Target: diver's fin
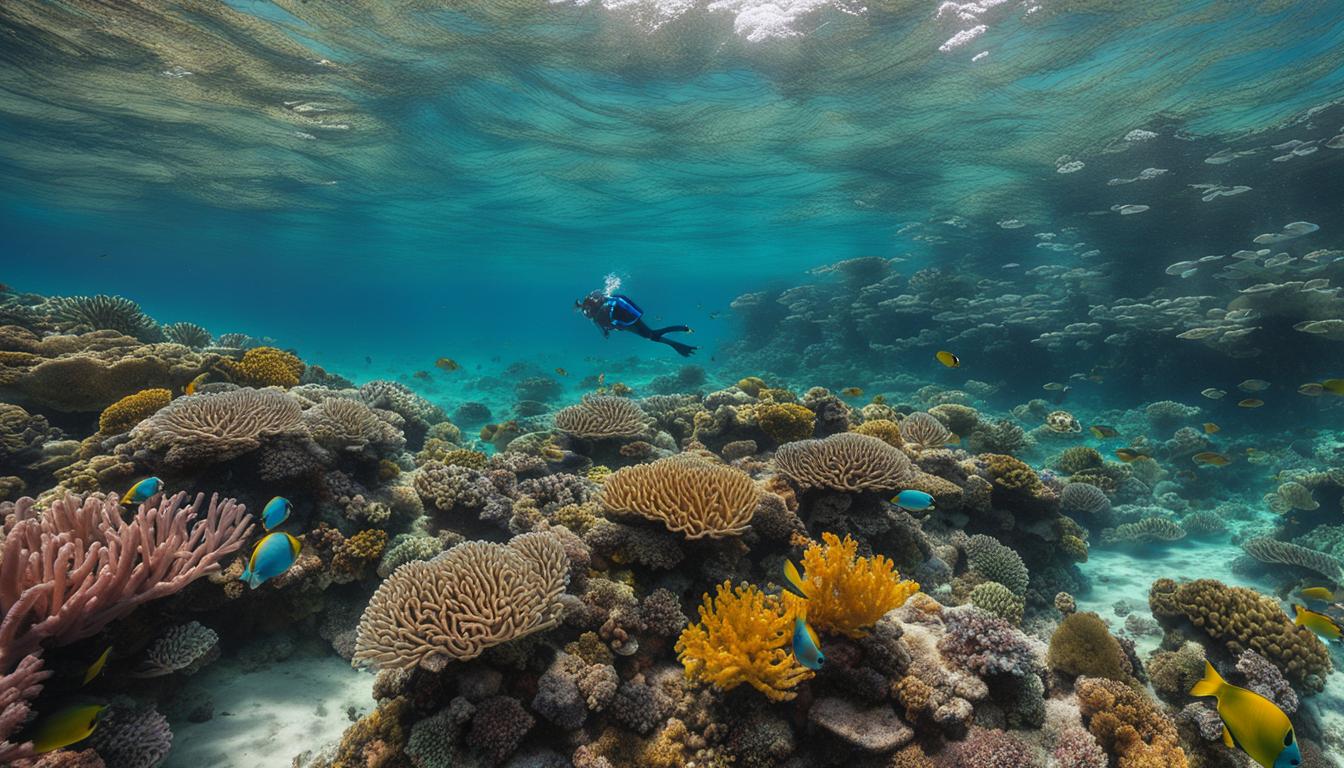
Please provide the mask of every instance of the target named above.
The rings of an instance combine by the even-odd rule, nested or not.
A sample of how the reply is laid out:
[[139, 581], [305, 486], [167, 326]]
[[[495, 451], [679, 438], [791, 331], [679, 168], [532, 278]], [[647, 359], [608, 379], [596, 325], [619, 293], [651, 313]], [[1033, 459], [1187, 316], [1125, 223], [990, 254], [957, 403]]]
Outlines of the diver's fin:
[[1213, 666], [1206, 659], [1206, 665], [1205, 676], [1192, 687], [1190, 691], [1190, 695], [1195, 696], [1218, 696], [1223, 687], [1226, 683]]

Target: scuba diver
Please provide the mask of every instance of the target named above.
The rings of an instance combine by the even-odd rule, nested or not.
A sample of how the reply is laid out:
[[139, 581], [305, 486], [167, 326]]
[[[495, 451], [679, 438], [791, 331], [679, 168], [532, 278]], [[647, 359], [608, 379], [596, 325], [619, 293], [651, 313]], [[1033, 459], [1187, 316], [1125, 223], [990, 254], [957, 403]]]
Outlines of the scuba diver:
[[606, 296], [602, 291], [595, 290], [580, 300], [575, 301], [575, 307], [601, 329], [605, 338], [613, 330], [631, 331], [644, 338], [670, 346], [684, 357], [690, 356], [697, 347], [664, 338], [664, 334], [671, 332], [693, 332], [687, 325], [676, 325], [652, 330], [642, 319], [643, 311], [632, 300], [623, 295]]

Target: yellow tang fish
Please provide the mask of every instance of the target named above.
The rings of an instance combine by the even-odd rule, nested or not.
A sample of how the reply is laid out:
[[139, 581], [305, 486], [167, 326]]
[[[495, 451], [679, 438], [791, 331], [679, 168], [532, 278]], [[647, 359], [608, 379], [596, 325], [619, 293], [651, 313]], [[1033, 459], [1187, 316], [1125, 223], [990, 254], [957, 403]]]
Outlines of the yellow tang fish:
[[189, 382], [184, 388], [184, 394], [189, 396], [194, 395], [200, 386], [205, 383], [205, 381], [208, 377], [208, 372], [205, 372], [198, 375]]
[[1246, 398], [1237, 403], [1238, 406], [1244, 408], [1257, 408], [1264, 405], [1264, 401], [1256, 398]]
[[1305, 627], [1323, 640], [1331, 642], [1341, 642], [1342, 631], [1339, 622], [1329, 616], [1309, 609], [1303, 606], [1294, 603], [1293, 607], [1295, 614], [1294, 624], [1301, 627]]
[[82, 680], [82, 684], [86, 685], [100, 674], [104, 668], [112, 650], [112, 646], [109, 645], [104, 651], [87, 669]]
[[99, 714], [105, 709], [105, 705], [82, 705], [65, 707], [49, 717], [41, 718], [31, 737], [35, 754], [40, 754], [53, 751], [79, 742], [91, 735], [97, 726]]
[[857, 397], [862, 396], [863, 390], [858, 387], [848, 387], [839, 392], [846, 397]]
[[959, 367], [961, 363], [957, 355], [945, 350], [936, 352], [935, 357], [940, 363], [946, 367], [951, 368]]
[[1283, 768], [1300, 765], [1301, 755], [1290, 720], [1277, 705], [1256, 693], [1227, 683], [1206, 659], [1205, 677], [1194, 685], [1190, 692], [1191, 696], [1212, 696], [1217, 698], [1217, 710], [1223, 721], [1223, 742], [1230, 748], [1239, 748], [1264, 768]]
[[1217, 466], [1220, 467], [1230, 464], [1232, 460], [1228, 457], [1222, 454], [1209, 451], [1193, 454], [1192, 459], [1196, 464]]
[[1333, 602], [1335, 598], [1333, 593], [1330, 589], [1322, 587], [1311, 587], [1300, 590], [1300, 593], [1304, 598], [1326, 602]]
[[1119, 436], [1118, 430], [1111, 426], [1098, 424], [1089, 426], [1090, 432], [1098, 439], [1104, 439], [1113, 438]]
[[1320, 383], [1324, 390], [1336, 395], [1344, 395], [1344, 379], [1328, 379]]
[[1214, 434], [1220, 432], [1221, 428], [1216, 423], [1210, 422], [1206, 422], [1202, 424], [1203, 431], [1207, 434]]

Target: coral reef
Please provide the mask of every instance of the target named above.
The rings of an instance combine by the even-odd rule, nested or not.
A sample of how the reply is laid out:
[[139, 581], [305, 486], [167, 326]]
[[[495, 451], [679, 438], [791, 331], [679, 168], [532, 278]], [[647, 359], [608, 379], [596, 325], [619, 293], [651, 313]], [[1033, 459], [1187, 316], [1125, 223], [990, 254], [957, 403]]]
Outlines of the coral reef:
[[908, 598], [920, 589], [917, 583], [901, 579], [890, 560], [882, 556], [862, 557], [857, 555], [858, 543], [847, 535], [843, 541], [831, 533], [822, 533], [823, 545], [812, 544], [803, 552], [802, 565], [804, 600], [790, 593], [785, 595], [785, 602], [794, 613], [805, 616], [818, 631], [842, 634], [852, 638], [860, 638], [868, 634], [867, 630], [889, 611], [904, 604]]
[[689, 539], [714, 538], [737, 535], [745, 531], [759, 502], [759, 493], [750, 477], [740, 471], [684, 455], [619, 470], [604, 480], [601, 495], [602, 502], [609, 510], [631, 514], [662, 523], [666, 528]]
[[911, 462], [902, 452], [877, 438], [845, 432], [818, 440], [803, 440], [782, 445], [775, 455], [775, 463], [784, 474], [804, 488], [820, 488], [851, 492], [884, 492], [900, 488], [912, 475]]
[[793, 615], [777, 597], [766, 595], [754, 586], [736, 587], [727, 582], [718, 586], [715, 595], [706, 594], [699, 610], [700, 622], [687, 627], [677, 641], [676, 650], [689, 679], [713, 685], [726, 692], [745, 682], [772, 701], [790, 700], [797, 696], [794, 687], [814, 674], [792, 657], [789, 646], [793, 631]]

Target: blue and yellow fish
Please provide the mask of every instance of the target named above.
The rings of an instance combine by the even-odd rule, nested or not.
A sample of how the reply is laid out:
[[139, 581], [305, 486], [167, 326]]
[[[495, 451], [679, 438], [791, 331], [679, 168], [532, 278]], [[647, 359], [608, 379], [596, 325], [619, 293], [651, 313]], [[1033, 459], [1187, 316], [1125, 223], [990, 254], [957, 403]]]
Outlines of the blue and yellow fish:
[[923, 491], [906, 489], [900, 492], [891, 502], [896, 506], [907, 511], [923, 511], [933, 508], [934, 501], [931, 495]]
[[1293, 607], [1295, 615], [1294, 624], [1301, 627], [1305, 627], [1324, 641], [1339, 643], [1344, 632], [1340, 626], [1340, 622], [1325, 614], [1311, 610], [1301, 605], [1294, 604]]
[[292, 566], [301, 551], [301, 542], [289, 534], [282, 532], [274, 532], [265, 536], [255, 546], [240, 580], [248, 583], [251, 589], [255, 589], [270, 579], [282, 574]]
[[121, 499], [121, 504], [138, 504], [145, 501], [162, 490], [163, 481], [156, 477], [148, 477], [138, 482], [129, 489]]
[[80, 742], [92, 734], [96, 728], [100, 714], [106, 709], [105, 705], [96, 704], [67, 706], [47, 717], [40, 718], [29, 739], [33, 742], [33, 751], [38, 754], [50, 752]]
[[286, 521], [292, 512], [292, 504], [284, 497], [276, 496], [267, 503], [262, 512], [262, 522], [265, 530], [270, 531]]
[[824, 664], [826, 658], [821, 650], [819, 640], [815, 632], [803, 617], [795, 617], [792, 645], [793, 654], [800, 664], [813, 671], [819, 670]]
[[784, 589], [803, 599], [808, 599], [805, 586], [805, 579], [791, 559], [786, 559], [783, 567]]
[[1251, 691], [1227, 683], [1207, 660], [1205, 675], [1190, 691], [1191, 696], [1212, 696], [1217, 698], [1217, 710], [1224, 723], [1223, 740], [1226, 746], [1242, 750], [1263, 768], [1291, 768], [1301, 764], [1301, 754], [1292, 724], [1286, 714], [1270, 700]]

